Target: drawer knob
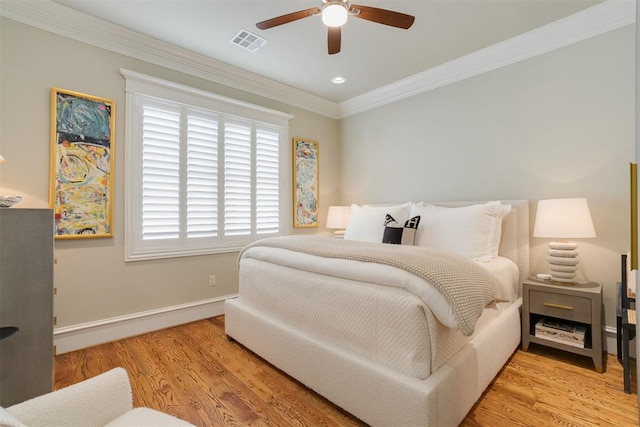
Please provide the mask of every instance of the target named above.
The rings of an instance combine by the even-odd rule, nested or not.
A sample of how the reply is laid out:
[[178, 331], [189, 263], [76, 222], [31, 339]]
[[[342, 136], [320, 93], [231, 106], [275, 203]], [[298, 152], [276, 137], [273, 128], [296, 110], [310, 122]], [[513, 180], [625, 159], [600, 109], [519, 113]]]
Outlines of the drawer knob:
[[555, 304], [546, 302], [542, 304], [547, 307], [554, 308], [562, 309], [567, 310], [574, 310], [574, 307], [570, 306]]

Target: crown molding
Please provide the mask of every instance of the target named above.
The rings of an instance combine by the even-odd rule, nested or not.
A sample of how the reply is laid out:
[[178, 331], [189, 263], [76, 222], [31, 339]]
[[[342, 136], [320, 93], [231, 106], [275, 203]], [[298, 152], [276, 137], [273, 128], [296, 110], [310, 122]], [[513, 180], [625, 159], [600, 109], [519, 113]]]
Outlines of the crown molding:
[[341, 118], [350, 116], [462, 80], [542, 54], [617, 29], [635, 22], [635, 0], [609, 0], [549, 24], [467, 55], [350, 99], [339, 104]]
[[[135, 32], [85, 14], [48, 0], [31, 1], [17, 0], [0, 0], [0, 15], [19, 22], [91, 45], [177, 71], [230, 87], [334, 118], [339, 118], [338, 104], [320, 97], [208, 57]], [[64, 21], [66, 25], [57, 25]]]
[[[15, 0], [0, 0], [0, 15], [37, 28], [114, 52], [270, 99], [336, 119], [344, 118], [502, 67], [605, 33], [635, 22], [635, 0], [607, 0], [592, 7], [544, 26], [374, 90], [338, 104], [320, 97], [202, 55], [172, 45], [81, 13], [48, 0], [33, 1]], [[58, 22], [67, 22], [63, 27]]]

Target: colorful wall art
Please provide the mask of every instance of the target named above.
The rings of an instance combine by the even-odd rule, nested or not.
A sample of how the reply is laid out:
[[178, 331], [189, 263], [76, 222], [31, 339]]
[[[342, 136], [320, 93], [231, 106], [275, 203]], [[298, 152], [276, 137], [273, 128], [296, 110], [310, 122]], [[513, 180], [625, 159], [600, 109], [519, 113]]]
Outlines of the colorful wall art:
[[318, 142], [307, 140], [300, 138], [293, 138], [293, 144], [294, 166], [294, 227], [298, 228], [305, 227], [318, 227], [319, 223], [318, 216], [319, 174], [319, 146]]
[[50, 197], [55, 217], [55, 235], [56, 239], [69, 238], [113, 237], [114, 124], [115, 120], [115, 103], [111, 100], [61, 89], [53, 87], [51, 95], [52, 132], [51, 141], [51, 180]]

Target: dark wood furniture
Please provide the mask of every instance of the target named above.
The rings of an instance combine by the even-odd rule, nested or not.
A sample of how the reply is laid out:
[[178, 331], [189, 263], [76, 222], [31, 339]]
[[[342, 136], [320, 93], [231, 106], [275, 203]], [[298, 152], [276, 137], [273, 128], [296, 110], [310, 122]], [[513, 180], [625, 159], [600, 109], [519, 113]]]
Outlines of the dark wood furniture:
[[629, 341], [635, 338], [636, 332], [635, 316], [629, 316], [630, 313], [635, 314], [635, 295], [630, 292], [628, 288], [627, 265], [627, 255], [622, 254], [621, 257], [621, 281], [617, 285], [617, 309], [616, 313], [617, 317], [616, 321], [617, 331], [617, 358], [623, 367], [624, 389], [625, 393], [631, 393], [631, 380], [630, 357]]

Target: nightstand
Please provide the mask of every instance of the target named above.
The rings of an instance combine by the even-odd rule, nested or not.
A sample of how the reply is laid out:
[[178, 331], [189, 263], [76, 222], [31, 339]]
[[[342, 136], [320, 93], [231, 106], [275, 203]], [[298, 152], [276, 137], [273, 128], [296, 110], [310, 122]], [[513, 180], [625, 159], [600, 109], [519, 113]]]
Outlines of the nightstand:
[[[522, 349], [527, 352], [529, 343], [535, 343], [590, 357], [592, 358], [597, 372], [602, 373], [603, 369], [603, 316], [602, 287], [599, 283], [590, 282], [582, 284], [566, 285], [557, 284], [547, 281], [531, 278], [523, 282], [522, 333]], [[536, 325], [542, 318], [550, 321], [584, 328], [584, 346], [568, 345], [550, 335], [545, 338], [541, 331], [536, 337]]]

